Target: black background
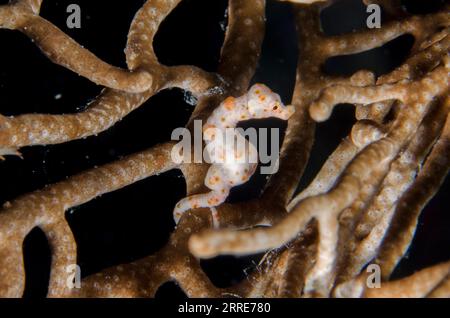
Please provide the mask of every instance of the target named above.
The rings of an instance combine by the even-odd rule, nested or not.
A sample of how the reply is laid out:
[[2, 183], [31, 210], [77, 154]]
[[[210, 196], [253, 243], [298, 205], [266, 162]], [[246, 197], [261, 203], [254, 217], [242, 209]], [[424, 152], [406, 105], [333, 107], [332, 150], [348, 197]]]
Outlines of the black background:
[[[176, 202], [185, 195], [185, 183], [180, 172], [173, 171], [150, 178], [67, 211], [66, 216], [78, 243], [78, 261], [84, 277], [107, 267], [135, 260], [151, 254], [164, 246], [174, 228], [172, 210]], [[0, 164], [0, 204], [14, 198], [92, 167], [102, 165], [169, 139], [173, 129], [184, 126], [194, 107], [185, 101], [188, 94], [177, 88], [161, 92], [112, 128], [96, 136], [59, 145], [40, 147], [29, 147], [22, 149], [24, 159], [10, 157]], [[67, 70], [50, 62], [27, 37], [16, 31], [0, 30], [0, 112], [4, 115], [17, 115], [27, 113], [73, 113], [83, 110], [88, 102], [96, 97], [102, 88]], [[56, 25], [103, 60], [117, 66], [126, 67], [124, 52], [128, 30], [134, 15], [145, 1], [141, 0], [108, 1], [104, 0], [75, 0], [53, 1], [45, 0], [42, 6], [41, 15]], [[227, 20], [226, 12], [227, 0], [184, 0], [163, 23], [155, 39], [154, 47], [160, 62], [167, 65], [193, 64], [209, 71], [216, 69]], [[290, 5], [270, 0], [267, 4], [267, 29], [261, 59], [253, 82], [264, 82], [280, 94], [285, 102], [289, 102], [294, 86], [297, 55], [297, 38]], [[427, 206], [422, 215], [415, 239], [407, 255], [394, 273], [394, 277], [403, 277], [421, 268], [450, 259], [450, 216], [448, 196], [450, 186], [448, 177], [440, 191]], [[361, 69], [370, 69], [379, 75], [388, 72], [402, 63], [413, 42], [413, 37], [405, 35], [377, 49], [350, 56], [331, 58], [323, 67], [327, 73], [347, 75]], [[343, 137], [347, 136], [354, 121], [354, 108], [349, 105], [337, 108], [330, 120], [318, 125], [312, 155], [298, 191], [308, 184]], [[50, 264], [50, 253], [45, 236], [41, 230], [35, 228], [24, 242], [25, 261], [27, 277], [25, 297], [42, 297], [46, 295]], [[363, 4], [356, 0], [343, 0], [325, 10], [322, 15], [322, 27], [328, 35], [342, 34], [365, 28], [366, 13]], [[214, 283], [223, 288], [244, 279], [256, 265], [261, 255], [238, 258], [225, 256], [202, 262], [203, 268]], [[257, 197], [263, 187], [265, 178], [256, 174], [248, 184], [233, 190], [231, 202]], [[80, 4], [82, 12], [82, 29], [67, 29], [66, 24], [66, 7], [72, 3]], [[413, 13], [431, 12], [445, 1], [405, 1], [406, 8]], [[157, 293], [158, 297], [184, 295], [174, 283], [166, 283]], [[271, 120], [259, 122], [249, 122], [246, 126], [285, 128], [284, 123]]]

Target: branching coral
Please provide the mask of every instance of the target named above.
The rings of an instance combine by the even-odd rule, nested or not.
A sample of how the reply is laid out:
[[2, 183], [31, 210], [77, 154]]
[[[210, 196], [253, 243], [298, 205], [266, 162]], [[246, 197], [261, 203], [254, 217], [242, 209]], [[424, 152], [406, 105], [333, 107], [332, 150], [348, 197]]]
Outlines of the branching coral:
[[[135, 262], [113, 267], [83, 279], [80, 290], [67, 287], [66, 267], [76, 263], [76, 243], [64, 216], [66, 210], [143, 179], [173, 169], [180, 169], [185, 177], [188, 196], [207, 192], [204, 182], [209, 165], [192, 163], [174, 164], [170, 155], [174, 143], [168, 142], [104, 166], [87, 171], [7, 203], [0, 212], [0, 295], [14, 297], [23, 294], [25, 281], [22, 246], [25, 236], [35, 227], [40, 227], [47, 235], [52, 252], [49, 297], [152, 297], [161, 285], [168, 281], [176, 281], [186, 294], [193, 297], [215, 297], [233, 295], [244, 297], [298, 297], [302, 296], [371, 297], [449, 297], [450, 262], [439, 264], [397, 281], [389, 281], [389, 277], [411, 242], [421, 210], [438, 189], [449, 169], [450, 131], [448, 84], [449, 60], [449, 25], [448, 6], [438, 13], [410, 17], [396, 2], [372, 1], [386, 7], [390, 19], [379, 29], [365, 30], [343, 35], [327, 36], [321, 30], [319, 14], [327, 3], [322, 1], [293, 1], [300, 46], [296, 83], [291, 104], [297, 109], [289, 120], [281, 152], [279, 172], [271, 177], [262, 195], [256, 200], [233, 204], [225, 203], [217, 207], [221, 229], [211, 229], [213, 221], [208, 209], [193, 209], [182, 217], [166, 246], [156, 253]], [[39, 15], [40, 1], [21, 0], [0, 7], [0, 27], [20, 30], [34, 40], [48, 58], [106, 88], [86, 110], [73, 115], [23, 115], [15, 117], [0, 117], [0, 155], [16, 154], [21, 147], [62, 143], [96, 134], [109, 128], [163, 88], [178, 87], [191, 91], [199, 101], [186, 127], [192, 130], [194, 119], [206, 120], [227, 96], [240, 96], [246, 92], [256, 67], [263, 38], [265, 1], [229, 0], [229, 23], [217, 73], [209, 73], [192, 66], [167, 67], [158, 63], [152, 44], [159, 25], [181, 0], [148, 0], [136, 15], [130, 29], [126, 51], [128, 71], [104, 63]], [[415, 43], [407, 60], [395, 70], [378, 78], [368, 71], [359, 71], [349, 78], [324, 74], [321, 67], [329, 57], [356, 53], [378, 47], [407, 32], [415, 37]], [[348, 137], [343, 140], [308, 187], [294, 198], [295, 190], [306, 166], [314, 139], [315, 122], [327, 119], [338, 103], [355, 103], [357, 121]], [[246, 280], [231, 288], [216, 288], [200, 267], [199, 259], [220, 254], [247, 254], [268, 251], [256, 271]], [[367, 288], [364, 267], [370, 263], [379, 264], [383, 280], [379, 289]], [[263, 224], [272, 226], [265, 228], [253, 228]]]

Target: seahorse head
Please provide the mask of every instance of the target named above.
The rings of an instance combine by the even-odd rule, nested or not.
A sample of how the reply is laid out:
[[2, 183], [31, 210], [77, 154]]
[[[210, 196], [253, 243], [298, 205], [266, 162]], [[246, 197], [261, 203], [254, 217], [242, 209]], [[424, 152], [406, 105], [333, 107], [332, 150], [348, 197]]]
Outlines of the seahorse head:
[[250, 89], [248, 95], [248, 105], [250, 114], [252, 118], [263, 118], [274, 117], [279, 118], [285, 120], [289, 119], [294, 112], [293, 106], [285, 106], [282, 102], [280, 96], [274, 92], [264, 84], [254, 84]]

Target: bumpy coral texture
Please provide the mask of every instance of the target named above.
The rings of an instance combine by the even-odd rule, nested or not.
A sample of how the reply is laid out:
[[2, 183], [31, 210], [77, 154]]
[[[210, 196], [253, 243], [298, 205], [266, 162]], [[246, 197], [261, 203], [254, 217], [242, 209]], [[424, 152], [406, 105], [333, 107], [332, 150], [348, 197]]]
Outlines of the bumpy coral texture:
[[[152, 297], [164, 282], [175, 281], [189, 297], [218, 297], [231, 295], [244, 297], [450, 297], [450, 262], [437, 264], [400, 280], [390, 280], [391, 274], [411, 244], [422, 208], [438, 190], [448, 172], [450, 164], [449, 23], [448, 6], [436, 13], [417, 16], [406, 13], [399, 1], [365, 0], [366, 4], [377, 3], [383, 7], [386, 18], [380, 29], [363, 30], [344, 35], [328, 36], [321, 31], [320, 11], [334, 1], [291, 0], [299, 41], [299, 54], [296, 82], [291, 103], [296, 111], [289, 119], [281, 151], [279, 171], [272, 176], [260, 197], [249, 202], [217, 204], [218, 229], [213, 227], [213, 219], [209, 210], [195, 207], [184, 213], [166, 245], [158, 252], [133, 262], [108, 268], [82, 280], [80, 289], [71, 289], [67, 282], [67, 267], [77, 263], [77, 244], [64, 216], [66, 210], [90, 201], [103, 194], [123, 188], [140, 180], [178, 168], [185, 177], [188, 197], [207, 193], [208, 164], [174, 163], [171, 159], [172, 142], [167, 142], [111, 163], [81, 173], [6, 203], [0, 211], [0, 296], [17, 297], [23, 294], [25, 283], [22, 243], [32, 228], [39, 227], [46, 234], [52, 254], [48, 297]], [[0, 27], [15, 30], [29, 36], [50, 60], [104, 87], [103, 91], [86, 109], [75, 114], [55, 115], [28, 114], [8, 117], [0, 115], [0, 155], [15, 155], [25, 146], [58, 144], [98, 134], [114, 125], [162, 89], [176, 87], [190, 91], [199, 101], [186, 127], [192, 131], [194, 120], [217, 120], [215, 110], [240, 102], [226, 97], [242, 96], [247, 92], [259, 58], [265, 27], [265, 0], [229, 0], [229, 21], [217, 72], [209, 73], [192, 66], [164, 66], [158, 62], [152, 44], [159, 25], [182, 0], [148, 0], [136, 14], [130, 28], [126, 49], [127, 69], [121, 69], [104, 62], [39, 15], [41, 0], [19, 0], [0, 6]], [[394, 71], [377, 78], [370, 72], [360, 71], [348, 77], [324, 74], [321, 67], [330, 57], [352, 54], [379, 47], [404, 34], [411, 34], [416, 39], [406, 61]], [[315, 122], [327, 120], [336, 104], [351, 103], [356, 106], [356, 123], [348, 137], [344, 139], [326, 161], [314, 180], [303, 192], [294, 194], [306, 166], [314, 140]], [[224, 254], [241, 255], [266, 252], [258, 267], [246, 280], [228, 288], [216, 288], [201, 268], [199, 259]], [[381, 270], [381, 288], [368, 288], [365, 267], [370, 264], [379, 265]]]

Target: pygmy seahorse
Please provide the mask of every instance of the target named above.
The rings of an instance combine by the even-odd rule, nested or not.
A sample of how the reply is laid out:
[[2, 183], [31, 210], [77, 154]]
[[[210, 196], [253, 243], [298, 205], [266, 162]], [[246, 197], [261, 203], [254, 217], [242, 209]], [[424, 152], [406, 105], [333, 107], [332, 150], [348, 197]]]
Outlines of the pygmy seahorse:
[[[217, 225], [217, 212], [214, 208], [226, 200], [232, 188], [247, 182], [254, 173], [258, 164], [258, 154], [254, 145], [246, 140], [235, 128], [239, 122], [251, 119], [258, 119], [274, 117], [284, 120], [288, 120], [294, 112], [294, 106], [285, 106], [282, 102], [279, 95], [273, 92], [266, 86], [262, 84], [254, 84], [246, 94], [237, 98], [233, 97], [226, 98], [212, 113], [203, 127], [203, 136], [206, 146], [206, 151], [212, 164], [206, 175], [205, 184], [211, 191], [207, 193], [194, 195], [184, 198], [176, 204], [174, 211], [174, 219], [177, 224], [183, 213], [191, 209], [209, 207], [213, 213], [213, 221]], [[229, 136], [230, 130], [234, 132], [234, 143], [225, 137]], [[244, 145], [244, 147], [236, 147], [236, 145]]]

